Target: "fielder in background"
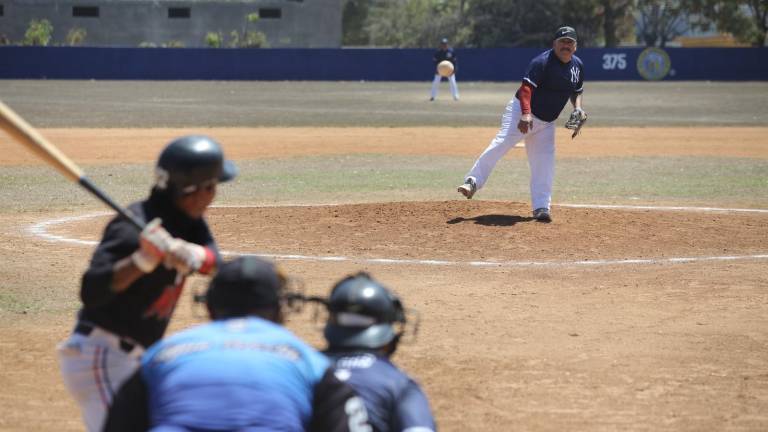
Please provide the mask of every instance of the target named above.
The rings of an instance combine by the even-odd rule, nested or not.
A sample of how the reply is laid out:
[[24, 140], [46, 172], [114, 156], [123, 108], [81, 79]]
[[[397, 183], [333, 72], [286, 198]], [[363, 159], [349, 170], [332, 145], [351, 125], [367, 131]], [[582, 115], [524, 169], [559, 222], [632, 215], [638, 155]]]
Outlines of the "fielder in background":
[[151, 347], [143, 356], [140, 369], [122, 387], [110, 410], [104, 431], [137, 431], [141, 430], [188, 431], [300, 431], [337, 432], [350, 431], [371, 432], [364, 404], [351, 388], [335, 378], [328, 359], [283, 327], [284, 306], [300, 296], [285, 289], [286, 278], [273, 264], [249, 255], [224, 264], [209, 285], [205, 299], [211, 322], [191, 328], [164, 339]]
[[555, 34], [552, 48], [535, 57], [529, 64], [521, 85], [513, 99], [507, 104], [498, 133], [478, 159], [465, 178], [465, 183], [458, 187], [458, 192], [470, 199], [486, 182], [497, 162], [520, 141], [524, 140], [530, 171], [530, 190], [534, 220], [544, 222], [551, 222], [550, 206], [555, 167], [555, 122], [569, 99], [575, 108], [566, 124], [567, 128], [574, 130], [574, 138], [587, 117], [582, 108], [582, 100], [584, 77], [582, 61], [574, 55], [577, 48], [577, 33], [572, 27], [560, 27]]
[[359, 273], [341, 280], [334, 287], [328, 300], [329, 319], [325, 328], [324, 335], [328, 343], [327, 355], [334, 359], [337, 377], [348, 384], [364, 399], [371, 425], [379, 432], [426, 432], [435, 431], [436, 427], [427, 398], [417, 383], [392, 363], [391, 359], [405, 330], [406, 314], [401, 301], [392, 292], [365, 273]]
[[452, 47], [448, 46], [448, 39], [443, 38], [438, 49], [433, 55], [434, 69], [435, 73], [431, 88], [430, 101], [434, 101], [438, 94], [439, 86], [443, 77], [438, 71], [438, 66], [441, 62], [446, 61], [450, 62], [453, 66], [453, 72], [449, 76], [445, 77], [449, 82], [450, 90], [454, 100], [459, 101], [459, 92], [456, 80], [456, 76], [457, 58]]
[[215, 197], [218, 183], [232, 180], [238, 174], [235, 164], [225, 160], [220, 144], [205, 136], [185, 136], [170, 142], [160, 154], [156, 167], [156, 180], [148, 199], [130, 205], [128, 209], [141, 221], [150, 221], [141, 233], [125, 218], [118, 216], [110, 221], [82, 279], [80, 295], [83, 303], [72, 335], [57, 347], [61, 370], [66, 386], [80, 406], [87, 431], [101, 430], [107, 410], [118, 388], [139, 366], [139, 359], [144, 349], [161, 338], [165, 332], [187, 276], [192, 273], [211, 274], [220, 262], [218, 248], [203, 217], [204, 213]]

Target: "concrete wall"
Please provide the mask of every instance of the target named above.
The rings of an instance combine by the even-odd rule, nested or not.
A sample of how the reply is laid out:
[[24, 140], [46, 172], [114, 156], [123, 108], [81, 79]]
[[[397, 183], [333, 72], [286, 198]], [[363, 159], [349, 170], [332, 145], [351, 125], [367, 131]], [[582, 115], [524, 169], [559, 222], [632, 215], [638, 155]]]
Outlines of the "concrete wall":
[[[270, 47], [336, 48], [341, 46], [341, 0], [245, 0], [235, 1], [163, 0], [150, 1], [142, 0], [63, 0], [0, 0], [4, 12], [0, 19], [0, 33], [14, 43], [20, 42], [32, 19], [48, 19], [54, 27], [52, 44], [63, 45], [70, 30], [76, 27], [85, 29], [87, 33], [83, 46], [113, 46], [136, 47], [143, 43], [159, 46], [173, 42], [180, 42], [186, 47], [205, 47], [205, 35], [209, 32], [220, 32], [227, 37], [232, 30], [241, 31], [246, 24], [246, 15], [265, 10], [280, 10], [280, 18], [261, 18], [257, 22], [247, 25], [248, 30], [265, 32]], [[73, 17], [73, 7], [98, 7], [98, 17]], [[189, 8], [189, 18], [169, 18], [169, 8]]]

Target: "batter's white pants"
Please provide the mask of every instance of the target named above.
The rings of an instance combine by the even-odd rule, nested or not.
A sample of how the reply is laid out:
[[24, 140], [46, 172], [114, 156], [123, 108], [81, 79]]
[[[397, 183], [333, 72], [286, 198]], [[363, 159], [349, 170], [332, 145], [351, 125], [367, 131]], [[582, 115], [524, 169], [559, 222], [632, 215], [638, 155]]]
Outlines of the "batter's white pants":
[[96, 327], [88, 336], [74, 333], [66, 340], [59, 344], [57, 348], [61, 371], [65, 385], [80, 407], [83, 420], [87, 431], [92, 432], [101, 431], [110, 405], [120, 386], [140, 367], [140, 359], [143, 349], [137, 345], [129, 354], [122, 350], [118, 336]]
[[474, 177], [478, 190], [484, 186], [497, 162], [512, 148], [520, 141], [524, 141], [530, 172], [530, 192], [532, 204], [532, 209], [545, 208], [550, 209], [552, 188], [555, 168], [555, 122], [545, 122], [533, 116], [533, 127], [527, 134], [523, 134], [516, 128], [522, 114], [518, 98], [514, 97], [507, 105], [501, 121], [501, 128], [489, 145], [479, 157], [465, 178]]
[[[459, 100], [459, 92], [456, 80], [455, 74], [453, 74], [447, 78], [450, 86], [450, 90], [454, 100]], [[431, 99], [435, 99], [437, 97], [440, 83], [442, 78], [439, 74], [435, 74], [432, 85], [431, 90]]]

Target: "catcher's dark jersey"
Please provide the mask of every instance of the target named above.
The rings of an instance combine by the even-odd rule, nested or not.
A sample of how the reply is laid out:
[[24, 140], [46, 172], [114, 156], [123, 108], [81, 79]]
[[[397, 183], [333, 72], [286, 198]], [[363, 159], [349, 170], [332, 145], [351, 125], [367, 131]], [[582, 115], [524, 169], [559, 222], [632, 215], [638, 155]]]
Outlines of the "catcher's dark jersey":
[[453, 48], [449, 47], [446, 50], [438, 49], [433, 56], [433, 60], [436, 65], [445, 60], [451, 61], [455, 68], [457, 62], [457, 58], [454, 52]]
[[364, 400], [371, 425], [379, 432], [398, 432], [412, 429], [421, 432], [435, 431], [436, 427], [427, 398], [417, 383], [393, 364], [386, 357], [367, 352], [355, 353], [326, 353], [334, 361], [337, 377], [351, 386]]
[[[141, 277], [120, 294], [112, 290], [113, 267], [116, 262], [130, 255], [139, 248], [139, 231], [124, 218], [118, 216], [109, 222], [87, 270], [82, 277], [81, 294], [83, 306], [79, 313], [79, 320], [98, 326], [117, 335], [131, 339], [146, 347], [160, 339], [164, 333], [183, 287], [185, 278], [174, 270], [169, 270], [161, 264], [152, 272]], [[208, 247], [220, 262], [218, 250], [206, 223], [203, 219], [192, 219], [172, 205], [171, 198], [154, 191], [148, 200], [130, 204], [129, 209], [138, 219], [148, 222], [160, 216], [164, 228], [174, 237]]]
[[531, 110], [534, 116], [546, 122], [551, 122], [557, 119], [570, 97], [575, 93], [583, 92], [584, 73], [582, 61], [574, 55], [569, 63], [562, 63], [551, 48], [536, 57], [531, 62], [528, 67], [523, 80], [534, 87], [531, 102]]

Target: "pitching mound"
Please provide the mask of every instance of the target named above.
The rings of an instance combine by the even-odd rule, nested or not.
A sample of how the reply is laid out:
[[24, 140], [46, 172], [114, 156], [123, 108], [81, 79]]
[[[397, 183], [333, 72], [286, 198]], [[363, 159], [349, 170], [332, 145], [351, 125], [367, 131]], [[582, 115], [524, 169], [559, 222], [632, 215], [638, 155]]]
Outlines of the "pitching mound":
[[[430, 260], [505, 262], [531, 261], [562, 262], [598, 260], [651, 259], [670, 257], [699, 257], [764, 254], [768, 228], [764, 214], [670, 210], [631, 210], [553, 207], [553, 223], [543, 223], [532, 220], [528, 204], [506, 202], [457, 200], [445, 202], [406, 202], [321, 206], [271, 207], [227, 207], [210, 209], [209, 219], [222, 248], [237, 253], [255, 253], [320, 257], [348, 257], [357, 259]], [[98, 234], [91, 219], [54, 226], [52, 232], [69, 237], [95, 240]]]

